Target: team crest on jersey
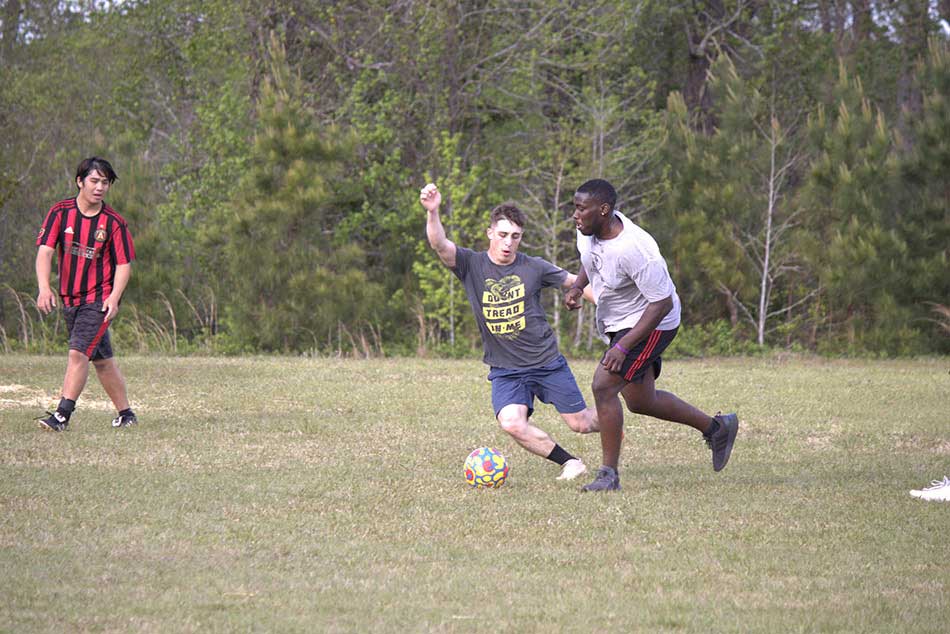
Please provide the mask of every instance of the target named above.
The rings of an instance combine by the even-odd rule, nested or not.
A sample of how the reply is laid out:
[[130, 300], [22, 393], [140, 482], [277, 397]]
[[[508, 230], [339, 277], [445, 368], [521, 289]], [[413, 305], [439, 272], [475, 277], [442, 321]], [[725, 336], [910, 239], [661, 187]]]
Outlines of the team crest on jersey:
[[595, 253], [591, 253], [592, 266], [594, 270], [600, 271], [603, 265], [601, 256], [599, 253]]
[[104, 226], [101, 226], [96, 230], [94, 238], [96, 242], [104, 242], [106, 239], [106, 231]]

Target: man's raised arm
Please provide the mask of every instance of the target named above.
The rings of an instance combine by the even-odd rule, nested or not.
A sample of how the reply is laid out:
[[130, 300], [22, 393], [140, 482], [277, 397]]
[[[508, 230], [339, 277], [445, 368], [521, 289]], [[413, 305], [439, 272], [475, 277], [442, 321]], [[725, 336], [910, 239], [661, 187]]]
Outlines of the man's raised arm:
[[456, 261], [456, 245], [447, 237], [439, 215], [439, 208], [441, 204], [441, 195], [435, 184], [429, 183], [420, 191], [420, 202], [427, 211], [427, 222], [426, 227], [427, 237], [430, 245], [437, 253], [443, 264], [450, 268], [454, 268]]

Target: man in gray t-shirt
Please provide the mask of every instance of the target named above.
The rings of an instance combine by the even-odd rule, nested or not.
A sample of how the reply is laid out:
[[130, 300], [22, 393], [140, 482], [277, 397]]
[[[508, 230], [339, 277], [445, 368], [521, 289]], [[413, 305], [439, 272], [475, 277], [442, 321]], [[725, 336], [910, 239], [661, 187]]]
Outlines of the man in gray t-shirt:
[[555, 337], [541, 305], [541, 288], [563, 285], [568, 276], [566, 271], [540, 258], [516, 253], [511, 264], [498, 264], [492, 261], [488, 252], [477, 252], [457, 246], [453, 271], [463, 284], [484, 344], [484, 361], [488, 366], [512, 369], [524, 369], [545, 366], [555, 361], [560, 354]]
[[484, 348], [484, 362], [489, 365], [494, 413], [502, 429], [526, 450], [563, 466], [559, 479], [572, 480], [586, 471], [583, 461], [568, 453], [545, 432], [530, 423], [535, 398], [553, 404], [571, 429], [580, 433], [598, 432], [596, 414], [586, 404], [566, 361], [559, 351], [556, 340], [540, 302], [541, 289], [551, 286], [569, 288], [576, 276], [542, 259], [518, 253], [525, 222], [523, 211], [511, 204], [500, 205], [493, 210], [488, 231], [489, 250], [480, 252], [457, 246], [447, 238], [440, 217], [441, 194], [434, 184], [428, 184], [420, 191], [420, 201], [427, 212], [427, 239], [442, 261], [462, 282], [479, 328]]
[[680, 302], [665, 262], [654, 239], [615, 209], [617, 195], [610, 183], [600, 178], [585, 182], [575, 193], [573, 217], [578, 231], [577, 242], [582, 265], [575, 284], [565, 295], [565, 304], [572, 309], [579, 308], [581, 294], [589, 282], [597, 305], [598, 331], [608, 346], [595, 372], [592, 384], [601, 435], [603, 462], [594, 481], [581, 489], [587, 491], [619, 490], [619, 460], [623, 434], [623, 410], [618, 395], [622, 397], [630, 411], [690, 426], [701, 432], [712, 450], [713, 469], [720, 472], [729, 459], [739, 424], [735, 414], [710, 416], [671, 393], [654, 389], [660, 373], [662, 353], [675, 336], [680, 322]]

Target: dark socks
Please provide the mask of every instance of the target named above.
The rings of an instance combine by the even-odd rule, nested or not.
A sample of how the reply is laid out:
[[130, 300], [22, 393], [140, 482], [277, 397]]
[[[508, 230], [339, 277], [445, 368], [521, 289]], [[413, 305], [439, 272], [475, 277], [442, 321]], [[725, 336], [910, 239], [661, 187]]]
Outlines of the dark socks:
[[714, 417], [711, 423], [706, 432], [703, 433], [704, 438], [708, 439], [712, 437], [718, 430], [720, 426], [720, 423]]
[[118, 412], [120, 416], [134, 416], [134, 413], [131, 407], [129, 407], [125, 409]]
[[568, 461], [574, 459], [574, 456], [567, 452], [559, 445], [555, 444], [554, 448], [546, 458], [560, 465], [562, 465]]
[[57, 407], [57, 412], [59, 413], [67, 420], [69, 419], [75, 408], [76, 401], [68, 398], [62, 397]]

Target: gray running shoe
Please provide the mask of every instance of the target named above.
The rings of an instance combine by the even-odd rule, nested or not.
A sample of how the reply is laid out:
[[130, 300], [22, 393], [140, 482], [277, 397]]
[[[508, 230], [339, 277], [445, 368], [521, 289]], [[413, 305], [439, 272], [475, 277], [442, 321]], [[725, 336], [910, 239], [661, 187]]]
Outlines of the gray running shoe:
[[605, 466], [601, 466], [598, 471], [595, 480], [581, 488], [582, 492], [599, 491], [620, 490], [619, 473], [613, 468]]
[[51, 431], [61, 432], [66, 430], [68, 426], [68, 420], [58, 412], [52, 412], [46, 411], [47, 417], [45, 418], [37, 418], [41, 427], [42, 428]]
[[719, 428], [712, 436], [706, 439], [707, 446], [712, 450], [713, 466], [715, 472], [721, 471], [726, 465], [730, 457], [739, 427], [739, 422], [736, 414], [730, 414], [722, 415], [720, 411], [714, 418], [719, 422]]
[[124, 427], [136, 424], [138, 422], [136, 417], [133, 413], [132, 415], [120, 415], [112, 420], [112, 427], [117, 428]]

